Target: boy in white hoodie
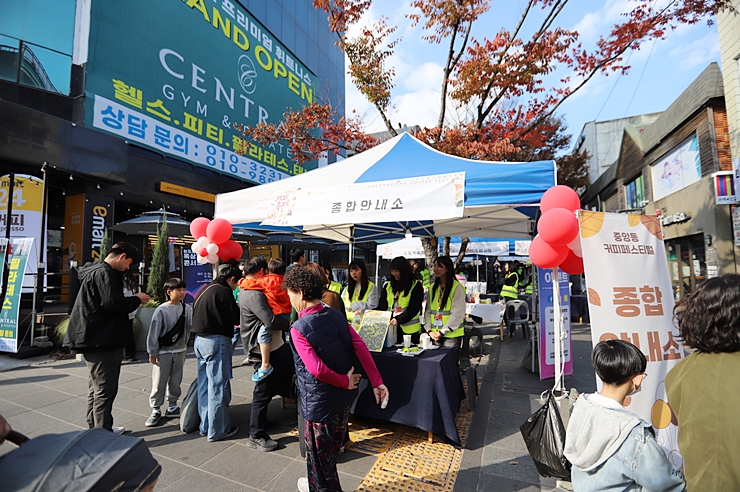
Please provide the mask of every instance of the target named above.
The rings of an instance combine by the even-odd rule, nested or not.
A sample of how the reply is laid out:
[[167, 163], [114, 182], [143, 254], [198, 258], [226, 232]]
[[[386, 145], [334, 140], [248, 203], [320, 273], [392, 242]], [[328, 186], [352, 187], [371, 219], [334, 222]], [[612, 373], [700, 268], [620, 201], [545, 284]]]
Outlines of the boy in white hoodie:
[[603, 385], [601, 392], [581, 395], [575, 403], [573, 412], [569, 419], [564, 454], [572, 464], [572, 481], [575, 492], [604, 491], [685, 491], [686, 485], [683, 476], [668, 460], [661, 446], [656, 442], [654, 431], [651, 425], [625, 409], [623, 404], [627, 396], [638, 391], [646, 374], [647, 361], [640, 349], [630, 343], [619, 340], [608, 340], [597, 343], [592, 353], [592, 364]]

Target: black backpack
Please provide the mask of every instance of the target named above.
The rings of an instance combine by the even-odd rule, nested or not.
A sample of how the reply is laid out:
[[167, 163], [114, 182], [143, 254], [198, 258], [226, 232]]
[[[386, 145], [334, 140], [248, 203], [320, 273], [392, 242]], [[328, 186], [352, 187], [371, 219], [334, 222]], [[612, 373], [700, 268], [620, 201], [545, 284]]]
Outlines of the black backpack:
[[185, 331], [185, 325], [186, 319], [185, 315], [186, 307], [184, 303], [182, 305], [182, 313], [173, 327], [158, 338], [158, 341], [160, 348], [174, 345], [180, 341]]

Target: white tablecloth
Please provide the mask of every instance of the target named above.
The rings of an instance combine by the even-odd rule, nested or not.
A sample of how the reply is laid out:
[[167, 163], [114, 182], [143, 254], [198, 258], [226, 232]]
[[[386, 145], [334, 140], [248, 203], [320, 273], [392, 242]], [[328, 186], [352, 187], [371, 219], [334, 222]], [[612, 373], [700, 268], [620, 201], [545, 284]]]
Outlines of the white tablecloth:
[[490, 321], [496, 322], [500, 322], [503, 315], [504, 305], [499, 303], [489, 304], [467, 303], [466, 306], [466, 314], [477, 316]]

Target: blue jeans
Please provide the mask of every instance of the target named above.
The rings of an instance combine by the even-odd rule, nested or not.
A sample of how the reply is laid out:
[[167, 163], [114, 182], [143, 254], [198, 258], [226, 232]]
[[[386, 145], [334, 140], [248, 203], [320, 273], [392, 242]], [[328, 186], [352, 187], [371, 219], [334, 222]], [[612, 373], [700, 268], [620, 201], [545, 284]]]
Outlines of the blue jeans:
[[200, 433], [206, 435], [209, 441], [217, 441], [230, 431], [229, 405], [231, 398], [230, 379], [232, 378], [231, 339], [221, 335], [198, 335], [195, 340], [194, 349], [198, 364], [198, 410], [201, 421], [200, 428]]

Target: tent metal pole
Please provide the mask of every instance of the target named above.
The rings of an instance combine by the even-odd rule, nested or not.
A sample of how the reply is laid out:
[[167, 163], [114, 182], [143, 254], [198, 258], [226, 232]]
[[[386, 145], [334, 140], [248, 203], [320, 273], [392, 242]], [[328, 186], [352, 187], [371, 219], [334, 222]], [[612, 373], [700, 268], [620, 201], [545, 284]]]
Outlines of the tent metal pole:
[[559, 276], [559, 271], [558, 267], [554, 267], [552, 276], [553, 288], [554, 328], [555, 372], [555, 382], [553, 388], [553, 392], [560, 392], [557, 396], [562, 395], [564, 391], [563, 378], [563, 368], [561, 364], [563, 342], [562, 338], [563, 326], [563, 322], [561, 308], [561, 300]]

